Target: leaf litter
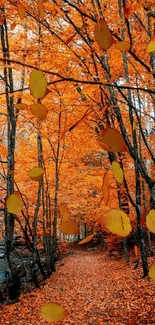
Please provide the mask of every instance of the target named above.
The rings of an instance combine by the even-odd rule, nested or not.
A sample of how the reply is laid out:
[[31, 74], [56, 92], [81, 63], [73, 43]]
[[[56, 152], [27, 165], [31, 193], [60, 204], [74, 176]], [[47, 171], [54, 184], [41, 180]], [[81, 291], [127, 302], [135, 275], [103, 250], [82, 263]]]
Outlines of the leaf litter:
[[[44, 304], [53, 303], [61, 304], [69, 314], [64, 320], [56, 322], [59, 325], [68, 325], [72, 324], [77, 325], [139, 325], [146, 324], [148, 325], [155, 324], [155, 282], [148, 277], [142, 279], [142, 271], [141, 264], [134, 270], [134, 258], [132, 257], [129, 265], [124, 261], [122, 256], [109, 254], [105, 249], [87, 250], [80, 246], [71, 248], [74, 254], [65, 254], [62, 260], [57, 263], [57, 271], [49, 278], [45, 282], [40, 288], [28, 293], [21, 295], [18, 303], [11, 305], [2, 305], [0, 313], [0, 325], [45, 325], [49, 324], [41, 317], [41, 309]], [[149, 258], [149, 264], [153, 264], [153, 258]]]

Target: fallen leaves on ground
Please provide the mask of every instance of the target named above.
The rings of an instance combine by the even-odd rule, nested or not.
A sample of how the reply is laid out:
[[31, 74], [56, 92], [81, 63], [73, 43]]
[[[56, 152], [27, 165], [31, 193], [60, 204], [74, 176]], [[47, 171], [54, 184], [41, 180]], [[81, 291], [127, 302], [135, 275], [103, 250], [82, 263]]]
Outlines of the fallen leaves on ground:
[[[117, 253], [117, 258], [109, 255], [104, 249], [98, 249], [90, 251], [86, 251], [84, 247], [80, 246], [75, 249], [71, 249], [75, 254], [64, 256], [63, 261], [57, 263], [57, 270], [46, 282], [44, 286], [31, 292], [21, 296], [18, 303], [11, 305], [3, 305], [0, 314], [0, 324], [3, 325], [35, 325], [45, 325], [49, 324], [41, 317], [41, 308], [44, 304], [53, 303], [61, 304], [69, 314], [65, 319], [56, 323], [59, 325], [68, 325], [72, 324], [77, 325], [127, 325], [132, 324], [133, 316], [137, 311], [135, 325], [147, 324], [148, 325], [155, 324], [155, 315], [154, 311], [155, 301], [155, 282], [148, 277], [142, 280], [142, 270], [141, 265], [134, 271], [133, 256], [129, 266]], [[153, 258], [150, 258], [149, 263], [153, 264]]]

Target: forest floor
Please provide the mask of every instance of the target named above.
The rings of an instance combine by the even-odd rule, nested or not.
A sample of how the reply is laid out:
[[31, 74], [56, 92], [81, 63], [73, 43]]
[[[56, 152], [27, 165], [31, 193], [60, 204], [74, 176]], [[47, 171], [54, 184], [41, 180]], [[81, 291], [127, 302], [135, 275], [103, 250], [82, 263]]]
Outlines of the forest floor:
[[[58, 303], [64, 307], [70, 315], [63, 320], [55, 324], [68, 325], [72, 324], [77, 325], [138, 325], [146, 324], [148, 325], [155, 324], [155, 282], [147, 277], [142, 279], [142, 269], [141, 264], [134, 270], [133, 258], [128, 266], [120, 254], [111, 255], [104, 249], [98, 248], [95, 250], [88, 250], [84, 247], [79, 247], [72, 245], [61, 260], [57, 264], [57, 271], [49, 278], [45, 282], [40, 288], [28, 293], [22, 295], [17, 303], [10, 305], [2, 305], [0, 311], [0, 325], [47, 325], [48, 323], [42, 319], [40, 311], [42, 305], [51, 302]], [[149, 258], [149, 265], [153, 264], [153, 258]], [[136, 321], [133, 319], [137, 313]]]

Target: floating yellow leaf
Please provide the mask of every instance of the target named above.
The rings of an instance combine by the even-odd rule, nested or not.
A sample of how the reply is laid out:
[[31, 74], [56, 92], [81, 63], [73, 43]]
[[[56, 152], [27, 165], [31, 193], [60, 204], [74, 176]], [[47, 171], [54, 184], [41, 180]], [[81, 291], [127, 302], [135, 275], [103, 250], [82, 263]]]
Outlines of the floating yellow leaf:
[[114, 42], [114, 40], [106, 22], [104, 21], [106, 20], [101, 20], [96, 24], [95, 29], [95, 31], [94, 36], [95, 34], [95, 39], [101, 49], [106, 50], [110, 48], [110, 47]]
[[23, 4], [19, 4], [18, 7], [18, 12], [21, 20], [23, 20], [25, 16], [26, 12], [25, 13], [25, 8]]
[[47, 86], [47, 82], [46, 79], [41, 70], [38, 70], [34, 69], [30, 74], [30, 92], [32, 96], [38, 99], [43, 98], [45, 95]]
[[98, 223], [102, 225], [114, 234], [124, 237], [128, 235], [131, 231], [132, 227], [131, 226], [130, 219], [126, 213], [120, 210], [114, 209], [108, 212], [103, 216], [99, 219]]
[[101, 147], [105, 150], [109, 152], [126, 152], [127, 150], [126, 145], [122, 136], [117, 130], [112, 128], [109, 126], [108, 126], [102, 131], [101, 132], [99, 136], [99, 143]]
[[41, 314], [44, 320], [46, 320], [48, 322], [57, 322], [62, 320], [70, 314], [60, 305], [55, 303], [49, 303], [47, 304], [42, 306], [41, 310]]
[[29, 177], [34, 181], [39, 181], [42, 177], [44, 173], [44, 169], [41, 167], [33, 167], [33, 168], [29, 170]]
[[115, 161], [113, 161], [112, 164], [112, 169], [115, 177], [118, 183], [121, 184], [123, 181], [124, 175], [123, 177], [123, 172], [122, 168], [121, 168], [119, 163]]
[[22, 207], [23, 203], [22, 205], [22, 200], [19, 194], [18, 193], [15, 193], [11, 194], [11, 195], [7, 197], [6, 202], [7, 210], [9, 213], [18, 214], [21, 212]]
[[121, 42], [115, 44], [117, 45], [115, 45], [118, 50], [128, 52], [130, 50], [131, 44], [129, 42], [125, 41], [121, 41]]
[[92, 234], [88, 236], [79, 242], [78, 245], [84, 244], [90, 242], [95, 235], [93, 234]]
[[41, 120], [44, 120], [46, 118], [47, 114], [47, 110], [45, 106], [46, 105], [40, 104], [34, 104], [30, 106], [30, 110], [32, 114], [36, 117]]
[[67, 206], [66, 206], [62, 204], [59, 206], [59, 208], [60, 214], [65, 222], [68, 222], [69, 218], [69, 212]]
[[23, 110], [27, 109], [28, 105], [27, 107], [27, 104], [21, 103], [19, 104], [15, 104], [14, 107], [18, 109]]
[[155, 209], [152, 209], [152, 211], [151, 209], [149, 213], [146, 217], [146, 224], [148, 229], [153, 233], [155, 233]]
[[149, 272], [150, 273], [148, 273], [151, 278], [155, 281], [155, 264], [154, 264], [150, 267]]
[[46, 19], [45, 18], [44, 9], [43, 4], [41, 0], [37, 0], [38, 8], [39, 13], [42, 20]]
[[79, 231], [78, 226], [76, 222], [70, 219], [69, 218], [68, 222], [66, 222], [63, 220], [61, 224], [58, 229], [59, 229], [59, 231], [63, 233], [68, 235], [79, 234]]
[[151, 52], [155, 51], [155, 32], [149, 43], [146, 49], [146, 52], [150, 53]]

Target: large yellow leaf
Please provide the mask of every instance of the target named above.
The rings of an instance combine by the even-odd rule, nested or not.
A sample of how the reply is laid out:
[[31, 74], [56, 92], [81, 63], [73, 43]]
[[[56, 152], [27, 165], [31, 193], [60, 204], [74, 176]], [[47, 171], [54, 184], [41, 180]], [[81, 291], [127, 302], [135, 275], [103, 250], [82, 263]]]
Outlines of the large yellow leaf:
[[104, 21], [106, 20], [101, 20], [96, 24], [95, 29], [95, 31], [94, 36], [95, 34], [95, 39], [101, 49], [106, 50], [110, 48], [110, 47], [114, 42], [114, 40], [106, 22]]
[[155, 32], [149, 43], [146, 49], [146, 52], [150, 53], [151, 52], [155, 51]]
[[124, 178], [123, 173], [123, 172], [122, 168], [121, 168], [119, 163], [115, 161], [113, 161], [112, 164], [112, 169], [115, 177], [118, 183], [121, 184], [123, 181], [123, 176]]
[[60, 214], [65, 222], [68, 222], [69, 218], [69, 213], [68, 209], [66, 205], [60, 204], [59, 208]]
[[60, 305], [55, 303], [49, 303], [47, 304], [42, 306], [41, 310], [41, 314], [44, 320], [46, 320], [48, 322], [57, 322], [62, 320], [70, 314]]
[[149, 272], [150, 273], [148, 273], [151, 278], [155, 281], [155, 264], [154, 264], [150, 267]]
[[21, 20], [23, 20], [25, 16], [26, 12], [25, 13], [25, 8], [23, 4], [19, 4], [18, 7], [18, 12]]
[[149, 213], [146, 217], [146, 224], [148, 229], [153, 233], [155, 233], [155, 209], [152, 209], [152, 211], [151, 209]]
[[44, 120], [46, 118], [47, 114], [47, 110], [45, 106], [46, 105], [40, 104], [34, 104], [30, 106], [30, 110], [32, 114], [36, 117], [41, 120]]
[[38, 70], [34, 69], [30, 74], [30, 92], [32, 96], [38, 99], [43, 98], [46, 92], [47, 84], [47, 83], [46, 79], [41, 70]]
[[125, 41], [121, 41], [121, 42], [116, 43], [116, 45], [115, 45], [118, 50], [128, 52], [130, 50], [131, 44], [129, 42]]
[[114, 209], [108, 212], [103, 216], [99, 219], [98, 223], [102, 225], [114, 234], [124, 237], [128, 235], [131, 231], [132, 227], [131, 226], [130, 219], [126, 213], [120, 210]]
[[30, 170], [29, 171], [29, 177], [34, 181], [39, 181], [42, 177], [44, 173], [44, 169], [41, 167], [34, 167]]
[[22, 200], [19, 194], [18, 193], [15, 193], [11, 194], [11, 195], [7, 197], [6, 202], [7, 211], [10, 213], [17, 214], [19, 214], [21, 212], [22, 206], [23, 205]]
[[84, 244], [90, 242], [95, 235], [93, 234], [92, 234], [88, 236], [79, 242], [78, 245]]
[[37, 0], [38, 8], [39, 13], [42, 20], [44, 20], [45, 17], [43, 4], [41, 0]]
[[59, 231], [63, 233], [68, 235], [79, 234], [79, 231], [78, 226], [76, 222], [70, 219], [69, 218], [68, 222], [65, 222], [64, 219], [59, 227], [58, 226]]
[[109, 126], [108, 126], [102, 131], [101, 132], [99, 136], [99, 143], [101, 147], [105, 150], [109, 152], [126, 152], [127, 150], [126, 145], [124, 141], [123, 136], [120, 134], [118, 130], [114, 129]]

